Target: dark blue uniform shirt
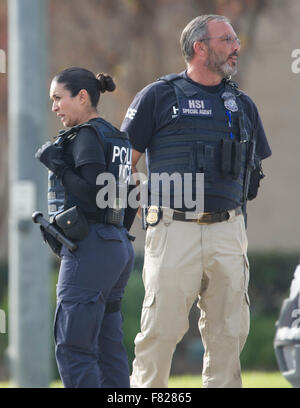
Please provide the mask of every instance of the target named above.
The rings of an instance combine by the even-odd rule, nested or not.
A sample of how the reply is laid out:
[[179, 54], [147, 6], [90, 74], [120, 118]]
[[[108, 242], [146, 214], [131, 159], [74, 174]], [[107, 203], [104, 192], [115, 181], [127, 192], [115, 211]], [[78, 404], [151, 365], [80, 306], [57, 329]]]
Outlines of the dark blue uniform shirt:
[[[133, 149], [143, 153], [151, 144], [152, 137], [165, 126], [175, 122], [178, 115], [178, 109], [176, 95], [172, 86], [165, 81], [157, 81], [150, 84], [143, 89], [136, 95], [127, 112], [120, 130], [128, 131]], [[257, 136], [256, 145], [256, 155], [262, 160], [270, 156], [271, 152], [258, 111], [256, 106], [250, 97], [243, 93], [240, 98], [242, 102], [245, 113], [250, 119]], [[209, 197], [205, 197], [204, 207], [206, 211], [218, 211], [233, 208], [233, 204], [224, 199]], [[190, 80], [185, 71], [179, 74], [201, 90], [214, 94], [219, 93], [224, 86], [223, 82], [215, 86], [205, 86]]]

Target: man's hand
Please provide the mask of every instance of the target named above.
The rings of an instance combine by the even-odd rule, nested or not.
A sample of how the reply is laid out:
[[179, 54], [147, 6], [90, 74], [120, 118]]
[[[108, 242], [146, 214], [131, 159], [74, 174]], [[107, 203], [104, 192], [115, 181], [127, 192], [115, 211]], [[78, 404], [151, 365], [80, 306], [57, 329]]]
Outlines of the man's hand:
[[[134, 174], [138, 172], [136, 167], [137, 163], [141, 157], [143, 153], [140, 152], [134, 149], [132, 151], [132, 174], [136, 183], [137, 187], [140, 183], [140, 181], [135, 179]], [[140, 205], [137, 212], [138, 217], [140, 218], [142, 217], [142, 213]]]
[[47, 142], [36, 152], [35, 157], [39, 160], [58, 177], [61, 178], [64, 172], [68, 167], [66, 163], [64, 162], [63, 157], [63, 147], [53, 145], [51, 142]]

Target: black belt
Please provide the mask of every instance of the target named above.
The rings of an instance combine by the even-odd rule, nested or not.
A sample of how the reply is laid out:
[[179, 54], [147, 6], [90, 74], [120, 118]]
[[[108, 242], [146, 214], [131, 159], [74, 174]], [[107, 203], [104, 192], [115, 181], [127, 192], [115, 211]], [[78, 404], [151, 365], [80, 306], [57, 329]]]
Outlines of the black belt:
[[90, 214], [85, 214], [86, 220], [89, 222], [87, 223], [93, 224], [104, 223], [105, 220], [104, 213], [99, 213], [94, 215]]
[[102, 223], [104, 222], [99, 220], [93, 219], [89, 219], [91, 218], [87, 219], [88, 223], [91, 224], [95, 224]]
[[[193, 218], [191, 218], [191, 213], [174, 210], [173, 215], [173, 220], [191, 222], [195, 222], [199, 224], [209, 224], [219, 222], [221, 222], [229, 219], [230, 215], [229, 210], [224, 211], [220, 212], [210, 212], [204, 213], [194, 214]], [[236, 207], [238, 208], [234, 209], [235, 215], [239, 215], [243, 213], [241, 207]]]

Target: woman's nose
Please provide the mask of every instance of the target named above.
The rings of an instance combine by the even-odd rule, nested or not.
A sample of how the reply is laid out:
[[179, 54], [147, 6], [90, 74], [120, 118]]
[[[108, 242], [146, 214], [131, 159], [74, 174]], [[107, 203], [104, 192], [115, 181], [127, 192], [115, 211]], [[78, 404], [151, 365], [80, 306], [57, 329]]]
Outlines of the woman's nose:
[[52, 111], [55, 112], [58, 110], [58, 107], [56, 102], [54, 100], [52, 106]]

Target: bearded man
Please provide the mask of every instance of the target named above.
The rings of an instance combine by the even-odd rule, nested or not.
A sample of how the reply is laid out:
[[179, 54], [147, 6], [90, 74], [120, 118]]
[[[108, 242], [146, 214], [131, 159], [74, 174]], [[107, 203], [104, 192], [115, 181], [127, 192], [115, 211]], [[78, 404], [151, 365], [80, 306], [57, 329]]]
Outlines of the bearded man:
[[[133, 167], [143, 154], [147, 154], [149, 202], [144, 221], [147, 227], [143, 276], [145, 292], [141, 318], [141, 329], [135, 339], [135, 357], [131, 379], [131, 387], [167, 387], [173, 353], [189, 326], [188, 316], [193, 303], [197, 298], [200, 311], [199, 327], [204, 347], [202, 382], [204, 387], [242, 387], [240, 357], [249, 330], [249, 299], [248, 295], [249, 265], [247, 255], [246, 216], [246, 201], [256, 197], [262, 173], [261, 161], [272, 154], [255, 103], [229, 79], [236, 73], [241, 44], [230, 22], [226, 17], [215, 15], [203, 15], [195, 18], [183, 30], [180, 41], [187, 68], [183, 73], [166, 75], [143, 89], [135, 96], [122, 125], [122, 130], [128, 131], [133, 148]], [[169, 204], [164, 200], [166, 194], [153, 184], [152, 175], [180, 175], [182, 183], [182, 199], [178, 205], [178, 190], [174, 184], [169, 189]], [[190, 190], [193, 200], [186, 200], [185, 194]], [[186, 190], [185, 181], [191, 179], [191, 187]], [[202, 198], [204, 209], [199, 213], [199, 202]], [[198, 174], [203, 174], [204, 182], [199, 184]]]

